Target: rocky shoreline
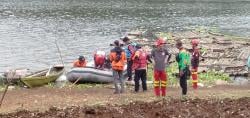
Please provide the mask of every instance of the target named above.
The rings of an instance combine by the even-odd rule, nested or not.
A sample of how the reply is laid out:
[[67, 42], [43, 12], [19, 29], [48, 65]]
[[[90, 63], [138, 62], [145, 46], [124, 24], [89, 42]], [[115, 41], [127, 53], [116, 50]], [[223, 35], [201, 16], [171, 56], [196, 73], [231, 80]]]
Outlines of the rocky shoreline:
[[[238, 76], [249, 77], [248, 72], [246, 65], [247, 59], [250, 54], [250, 39], [223, 35], [224, 34], [215, 33], [208, 31], [195, 31], [190, 31], [175, 33], [161, 33], [163, 32], [154, 33], [146, 31], [137, 31], [128, 33], [128, 37], [130, 37], [134, 42], [141, 43], [149, 50], [151, 50], [153, 46], [154, 39], [158, 36], [165, 38], [167, 41], [167, 46], [171, 53], [175, 55], [179, 51], [175, 47], [175, 40], [183, 40], [184, 46], [187, 50], [191, 50], [191, 46], [190, 41], [191, 39], [196, 38], [200, 40], [199, 47], [201, 51], [201, 60], [199, 70], [201, 72], [205, 72], [211, 70], [218, 71], [229, 74], [231, 76]], [[174, 58], [171, 59], [174, 61]]]

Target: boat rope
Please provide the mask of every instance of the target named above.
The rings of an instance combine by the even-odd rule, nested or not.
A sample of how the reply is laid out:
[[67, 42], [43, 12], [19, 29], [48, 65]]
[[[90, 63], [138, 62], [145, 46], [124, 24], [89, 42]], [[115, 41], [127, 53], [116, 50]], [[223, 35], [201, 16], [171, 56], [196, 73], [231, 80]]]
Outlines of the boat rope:
[[64, 62], [62, 58], [62, 54], [57, 42], [57, 40], [55, 40], [55, 43], [60, 57], [61, 63], [63, 64], [64, 68], [65, 66]]

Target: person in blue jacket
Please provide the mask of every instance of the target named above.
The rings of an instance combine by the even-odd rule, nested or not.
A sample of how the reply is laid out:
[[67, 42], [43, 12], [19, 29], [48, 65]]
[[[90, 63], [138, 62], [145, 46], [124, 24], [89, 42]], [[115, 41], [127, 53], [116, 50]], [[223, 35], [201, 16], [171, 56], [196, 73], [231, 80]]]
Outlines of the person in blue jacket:
[[131, 58], [133, 54], [134, 54], [136, 49], [134, 43], [130, 42], [130, 39], [128, 37], [124, 37], [123, 39], [122, 37], [122, 40], [125, 44], [124, 48], [127, 60], [127, 69], [128, 81], [131, 81], [132, 79], [132, 70], [133, 60]]

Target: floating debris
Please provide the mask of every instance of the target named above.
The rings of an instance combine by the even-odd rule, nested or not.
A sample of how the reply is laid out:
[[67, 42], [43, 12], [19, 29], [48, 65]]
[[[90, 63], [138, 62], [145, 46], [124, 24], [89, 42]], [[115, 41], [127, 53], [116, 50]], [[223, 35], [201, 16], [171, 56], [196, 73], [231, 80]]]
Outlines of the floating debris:
[[[153, 43], [156, 38], [154, 37], [160, 36], [167, 40], [167, 46], [170, 52], [171, 53], [175, 55], [179, 52], [178, 51], [175, 47], [175, 42], [178, 38], [179, 39], [184, 43], [184, 47], [188, 50], [191, 50], [192, 47], [190, 43], [190, 40], [194, 38], [198, 38], [200, 41], [199, 47], [201, 51], [201, 59], [199, 71], [204, 72], [204, 71], [213, 70], [220, 71], [228, 74], [231, 76], [247, 76], [249, 75], [246, 66], [247, 59], [250, 54], [250, 39], [244, 38], [240, 38], [229, 37], [222, 34], [211, 32], [207, 32], [191, 31], [175, 33], [165, 33], [159, 32], [153, 33], [149, 31], [135, 31], [127, 34], [134, 41], [142, 44], [147, 47], [147, 51], [150, 52], [150, 51], [153, 47]], [[175, 58], [172, 58], [173, 62]]]

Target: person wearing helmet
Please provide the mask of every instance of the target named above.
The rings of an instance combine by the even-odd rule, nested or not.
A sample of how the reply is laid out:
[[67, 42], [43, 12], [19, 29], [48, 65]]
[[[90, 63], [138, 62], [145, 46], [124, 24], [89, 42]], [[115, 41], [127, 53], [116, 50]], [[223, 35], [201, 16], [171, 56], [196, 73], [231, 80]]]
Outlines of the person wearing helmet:
[[154, 72], [154, 92], [156, 96], [165, 96], [166, 94], [167, 77], [167, 73], [165, 71], [167, 64], [169, 64], [170, 58], [171, 58], [171, 54], [169, 52], [165, 47], [165, 40], [161, 38], [158, 38], [155, 43], [156, 44], [156, 48], [152, 50], [151, 55], [153, 64]]
[[141, 44], [137, 44], [136, 47], [137, 50], [136, 50], [134, 55], [132, 55], [133, 64], [133, 68], [135, 71], [134, 81], [135, 83], [135, 92], [139, 92], [139, 88], [140, 84], [139, 82], [141, 79], [142, 83], [142, 87], [143, 91], [147, 91], [147, 83], [146, 85], [147, 77], [147, 70], [146, 72], [148, 61], [151, 62], [150, 58], [146, 52], [142, 49], [142, 45]]
[[196, 89], [198, 88], [198, 68], [199, 64], [200, 52], [198, 48], [199, 40], [197, 39], [192, 39], [191, 42], [192, 46], [192, 50], [191, 63], [191, 68], [192, 66], [191, 71], [192, 78], [193, 88]]
[[106, 55], [104, 51], [99, 50], [95, 52], [94, 55], [94, 60], [95, 68], [98, 69], [103, 69], [104, 67], [104, 66]]
[[86, 67], [87, 62], [86, 61], [84, 56], [79, 56], [78, 60], [77, 60], [73, 63], [73, 67]]
[[114, 82], [115, 90], [114, 94], [118, 94], [126, 92], [125, 91], [125, 80], [123, 74], [123, 72], [124, 66], [126, 62], [126, 58], [124, 50], [120, 47], [120, 44], [118, 40], [117, 39], [114, 43], [114, 47], [115, 46], [110, 52], [110, 55], [109, 60], [110, 60], [113, 72]]
[[185, 50], [181, 41], [179, 39], [176, 43], [176, 48], [180, 49], [179, 50], [179, 52], [176, 56], [176, 60], [178, 63], [179, 73], [180, 81], [180, 85], [182, 89], [182, 94], [184, 98], [185, 98], [185, 97], [187, 93], [187, 80], [190, 75], [190, 69], [189, 71], [190, 61], [190, 56], [189, 52]]
[[131, 40], [127, 37], [123, 37], [125, 38], [122, 38], [122, 40], [125, 44], [124, 49], [126, 55], [127, 61], [127, 67], [128, 81], [131, 81], [132, 79], [132, 68], [133, 62], [131, 58], [133, 54], [134, 54], [136, 49], [135, 48], [135, 44], [129, 41]]

